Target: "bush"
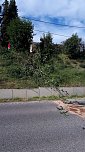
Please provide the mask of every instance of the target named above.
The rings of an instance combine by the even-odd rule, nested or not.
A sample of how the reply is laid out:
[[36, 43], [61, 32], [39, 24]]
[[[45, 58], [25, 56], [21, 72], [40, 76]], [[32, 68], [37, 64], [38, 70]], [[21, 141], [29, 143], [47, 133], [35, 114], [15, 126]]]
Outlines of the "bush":
[[25, 73], [25, 69], [22, 69], [24, 68], [19, 65], [13, 65], [8, 68], [8, 72], [12, 77], [16, 78], [20, 78], [24, 77]]

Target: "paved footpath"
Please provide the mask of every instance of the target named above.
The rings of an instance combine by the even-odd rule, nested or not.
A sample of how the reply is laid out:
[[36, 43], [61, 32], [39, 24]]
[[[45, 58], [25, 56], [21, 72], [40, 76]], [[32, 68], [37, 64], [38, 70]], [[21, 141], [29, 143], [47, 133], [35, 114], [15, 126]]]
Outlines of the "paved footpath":
[[83, 127], [85, 124], [85, 120], [75, 115], [69, 114], [68, 116], [64, 114], [61, 114], [59, 110], [56, 107], [56, 103], [50, 102], [31, 102], [29, 103], [19, 103], [9, 104], [11, 103], [5, 104], [0, 104], [0, 152], [85, 152], [85, 129], [84, 131]]

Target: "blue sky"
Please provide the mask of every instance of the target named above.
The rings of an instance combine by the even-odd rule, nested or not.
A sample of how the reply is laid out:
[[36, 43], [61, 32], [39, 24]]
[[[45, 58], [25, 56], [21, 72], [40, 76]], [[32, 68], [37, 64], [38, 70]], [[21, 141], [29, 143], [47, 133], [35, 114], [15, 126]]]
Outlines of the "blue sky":
[[[25, 17], [32, 18], [45, 21], [48, 22], [52, 22], [56, 24], [64, 24], [72, 26], [77, 26], [84, 27], [85, 25], [85, 0], [16, 0], [16, 4], [17, 2], [19, 16]], [[34, 27], [34, 33], [36, 34], [34, 37], [34, 41], [39, 41], [43, 33], [36, 31], [36, 30], [53, 33], [55, 34], [52, 34], [54, 44], [55, 43], [60, 43], [72, 35], [73, 33], [77, 33], [84, 41], [85, 39], [85, 29], [83, 28], [73, 28], [61, 26], [58, 26], [53, 24], [49, 24], [33, 21], [32, 20]], [[4, 0], [0, 0], [1, 4]], [[65, 35], [63, 36], [58, 36], [60, 35]], [[59, 35], [54, 35], [57, 34]], [[66, 37], [67, 35], [68, 37]]]

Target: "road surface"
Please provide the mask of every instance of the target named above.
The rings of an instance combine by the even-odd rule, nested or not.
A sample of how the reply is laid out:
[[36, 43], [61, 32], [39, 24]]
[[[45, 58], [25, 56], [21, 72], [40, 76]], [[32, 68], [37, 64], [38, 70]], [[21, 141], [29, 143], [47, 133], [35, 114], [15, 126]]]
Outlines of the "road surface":
[[85, 120], [75, 115], [70, 114], [67, 116], [64, 114], [60, 114], [60, 111], [56, 108], [56, 104], [52, 102], [31, 102], [29, 103], [14, 103], [0, 104], [0, 152], [85, 152], [85, 130], [83, 129], [83, 125], [85, 125]]

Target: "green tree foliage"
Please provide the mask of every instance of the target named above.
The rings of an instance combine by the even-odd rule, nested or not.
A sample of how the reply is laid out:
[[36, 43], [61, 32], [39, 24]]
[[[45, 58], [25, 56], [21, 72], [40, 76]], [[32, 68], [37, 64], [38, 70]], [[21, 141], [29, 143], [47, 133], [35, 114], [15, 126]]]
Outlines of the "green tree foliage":
[[64, 42], [64, 49], [67, 54], [69, 54], [69, 57], [74, 58], [74, 59], [80, 57], [80, 53], [81, 43], [81, 38], [79, 38], [77, 34], [73, 34], [71, 37]]
[[10, 21], [18, 17], [17, 7], [16, 4], [15, 0], [10, 0], [9, 9], [9, 17]]
[[55, 56], [63, 52], [63, 45], [61, 44], [53, 44], [53, 52], [54, 56]]
[[43, 37], [40, 38], [40, 48], [41, 58], [41, 62], [45, 63], [47, 61], [50, 59], [53, 52], [53, 48], [52, 37], [50, 33], [46, 34], [47, 35], [43, 34]]
[[32, 43], [33, 35], [33, 26], [31, 22], [29, 21], [22, 20], [18, 18], [16, 19], [11, 21], [9, 27], [7, 29], [7, 34], [8, 32], [10, 42], [12, 47], [16, 49], [18, 51], [27, 51], [27, 49], [29, 53], [30, 51], [30, 44]]
[[8, 36], [6, 31], [7, 29], [7, 27], [9, 23], [9, 15], [7, 14], [9, 14], [8, 10], [9, 8], [9, 4], [8, 0], [5, 0], [3, 7], [3, 15], [1, 27], [1, 34], [2, 42], [2, 46], [7, 46], [8, 42]]
[[1, 26], [1, 31], [2, 45], [3, 46], [7, 47], [9, 39], [9, 35], [7, 33], [7, 28], [9, 24], [11, 21], [12, 20], [18, 17], [17, 8], [15, 0], [10, 0], [10, 4], [8, 0], [5, 0], [4, 4], [3, 5], [3, 14]]

